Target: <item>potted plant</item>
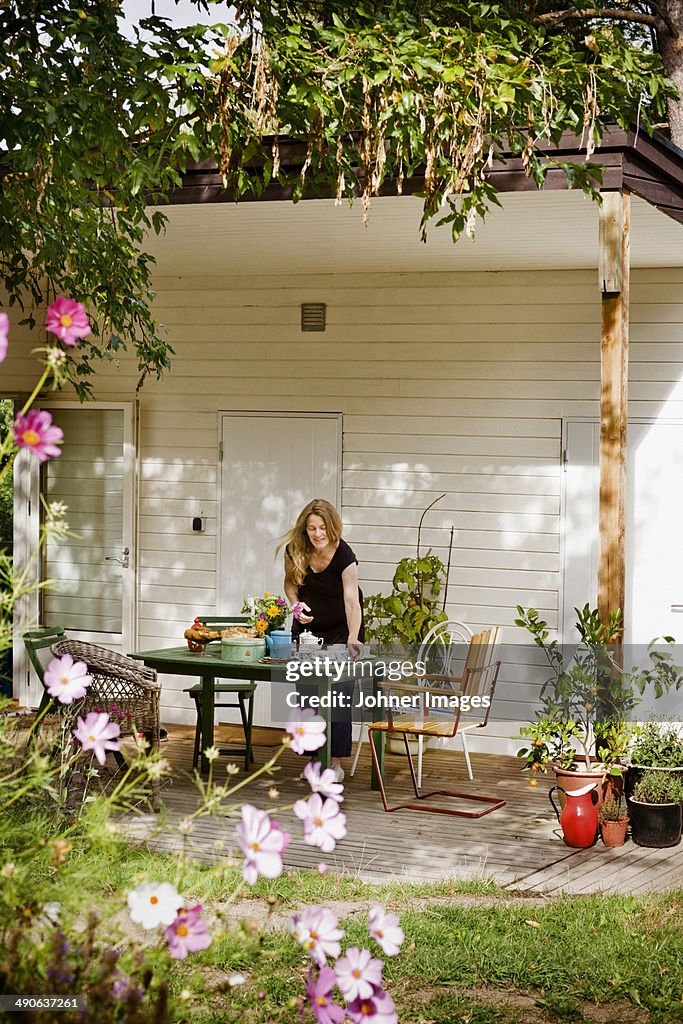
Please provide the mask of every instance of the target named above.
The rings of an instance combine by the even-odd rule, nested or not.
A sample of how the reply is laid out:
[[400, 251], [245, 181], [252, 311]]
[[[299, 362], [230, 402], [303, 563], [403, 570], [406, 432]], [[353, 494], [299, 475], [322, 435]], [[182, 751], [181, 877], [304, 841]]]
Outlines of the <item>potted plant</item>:
[[[398, 562], [392, 580], [392, 591], [388, 596], [380, 593], [364, 597], [365, 636], [367, 641], [378, 645], [378, 649], [390, 651], [400, 645], [406, 653], [416, 655], [422, 641], [434, 626], [448, 619], [446, 608], [450, 567], [450, 547], [447, 565], [429, 549], [425, 553], [421, 549], [421, 530], [426, 513], [445, 495], [441, 495], [422, 512], [418, 525], [415, 557], [405, 557]], [[394, 736], [388, 736], [386, 748], [388, 752], [401, 755], [406, 752], [403, 740]], [[416, 738], [409, 738], [410, 753], [417, 753], [418, 745]], [[453, 529], [451, 528], [451, 548], [453, 541]]]
[[632, 837], [635, 843], [641, 846], [651, 848], [663, 848], [677, 845], [681, 841], [683, 802], [683, 780], [679, 775], [668, 772], [648, 772], [637, 782], [629, 803], [632, 832]]
[[627, 782], [626, 794], [629, 798], [637, 782], [648, 772], [663, 772], [678, 773], [683, 779], [683, 738], [672, 724], [651, 721], [638, 729], [630, 751], [630, 763]]
[[[671, 650], [655, 649], [655, 640], [648, 647], [649, 665], [625, 671], [615, 659], [614, 646], [622, 634], [621, 612], [612, 613], [607, 623], [602, 622], [597, 612], [586, 605], [577, 612], [577, 629], [581, 642], [576, 648], [560, 647], [557, 640], [550, 640], [547, 624], [534, 608], [525, 610], [518, 605], [515, 624], [526, 629], [543, 651], [552, 672], [541, 691], [541, 705], [537, 721], [520, 731], [527, 743], [517, 754], [526, 761], [523, 769], [535, 773], [554, 769], [559, 787], [565, 790], [574, 790], [597, 778], [601, 783], [594, 793], [598, 807], [606, 797], [621, 795], [623, 788], [623, 766], [634, 729], [627, 721], [647, 687], [652, 686], [657, 697], [683, 681], [683, 671], [673, 663]], [[673, 646], [672, 637], [663, 640]]]
[[[391, 594], [385, 595], [380, 593], [366, 596], [364, 600], [365, 630], [366, 640], [384, 645], [403, 645], [411, 649], [417, 647], [433, 627], [448, 618], [445, 608], [447, 598], [450, 563], [450, 552], [447, 566], [438, 556], [431, 554], [431, 548], [425, 552], [421, 552], [421, 530], [426, 513], [445, 495], [441, 495], [424, 510], [418, 523], [415, 557], [405, 557], [398, 562], [393, 576]], [[454, 537], [451, 529], [451, 545]]]
[[606, 847], [616, 847], [624, 845], [629, 822], [628, 810], [622, 799], [617, 800], [610, 798], [604, 801], [598, 813], [603, 843]]

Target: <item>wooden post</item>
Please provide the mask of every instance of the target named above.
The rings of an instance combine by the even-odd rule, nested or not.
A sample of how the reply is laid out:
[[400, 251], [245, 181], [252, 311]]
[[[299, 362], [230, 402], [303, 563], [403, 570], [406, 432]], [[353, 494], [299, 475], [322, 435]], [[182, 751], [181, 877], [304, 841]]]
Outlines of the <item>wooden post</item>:
[[599, 513], [598, 609], [601, 620], [606, 623], [611, 612], [620, 609], [624, 614], [625, 592], [625, 519], [628, 386], [630, 193], [625, 192], [604, 192], [599, 217], [599, 268], [602, 297], [600, 430], [599, 469], [600, 474]]

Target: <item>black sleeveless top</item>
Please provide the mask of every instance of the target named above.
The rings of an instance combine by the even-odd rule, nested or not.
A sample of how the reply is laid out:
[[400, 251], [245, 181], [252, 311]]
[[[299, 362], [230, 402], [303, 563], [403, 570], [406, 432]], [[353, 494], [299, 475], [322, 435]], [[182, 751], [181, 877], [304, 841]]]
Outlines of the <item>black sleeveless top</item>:
[[[339, 544], [328, 566], [320, 572], [315, 572], [309, 567], [303, 582], [298, 589], [298, 600], [305, 603], [311, 608], [312, 622], [306, 625], [294, 620], [292, 629], [294, 639], [302, 632], [307, 630], [322, 638], [325, 644], [347, 643], [349, 633], [344, 602], [342, 574], [348, 566], [358, 561], [350, 546], [341, 538]], [[358, 638], [363, 642], [364, 636], [362, 609], [363, 596], [359, 587], [359, 599], [361, 607], [361, 627]]]

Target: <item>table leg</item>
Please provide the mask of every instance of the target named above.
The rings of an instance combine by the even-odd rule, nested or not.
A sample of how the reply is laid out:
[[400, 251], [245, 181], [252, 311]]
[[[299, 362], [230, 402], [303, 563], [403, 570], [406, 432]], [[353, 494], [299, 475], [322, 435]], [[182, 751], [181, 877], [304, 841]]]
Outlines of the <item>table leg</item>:
[[[332, 710], [330, 706], [322, 706], [315, 710], [324, 718], [326, 724], [325, 729], [325, 743], [317, 752], [321, 765], [322, 770], [329, 768], [331, 761], [331, 732]], [[328, 696], [331, 692], [331, 687], [330, 678], [326, 676], [321, 677], [316, 675], [316, 679], [318, 683], [318, 693], [319, 697]]]
[[207, 774], [209, 769], [209, 763], [204, 754], [204, 750], [214, 745], [214, 688], [215, 682], [212, 672], [201, 674], [202, 692], [202, 719], [201, 770], [202, 774]]
[[[381, 774], [383, 775], [384, 771], [385, 735], [383, 731], [379, 731], [369, 730], [369, 740], [374, 746]], [[379, 782], [375, 766], [374, 759], [371, 758], [371, 790], [380, 790]], [[375, 706], [373, 709], [373, 721], [381, 721], [384, 716], [382, 709]], [[381, 692], [376, 677], [373, 677], [373, 693], [375, 697]]]

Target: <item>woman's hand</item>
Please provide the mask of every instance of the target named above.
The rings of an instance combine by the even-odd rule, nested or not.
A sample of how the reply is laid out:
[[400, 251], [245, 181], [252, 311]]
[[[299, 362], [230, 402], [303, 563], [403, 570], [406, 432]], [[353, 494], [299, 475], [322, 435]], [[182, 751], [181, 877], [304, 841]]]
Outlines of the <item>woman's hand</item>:
[[364, 644], [357, 640], [349, 640], [347, 642], [347, 647], [352, 660], [357, 661], [362, 656]]
[[307, 604], [303, 602], [298, 602], [299, 611], [295, 615], [296, 620], [303, 625], [308, 625], [313, 621], [314, 617], [309, 614], [311, 610]]

